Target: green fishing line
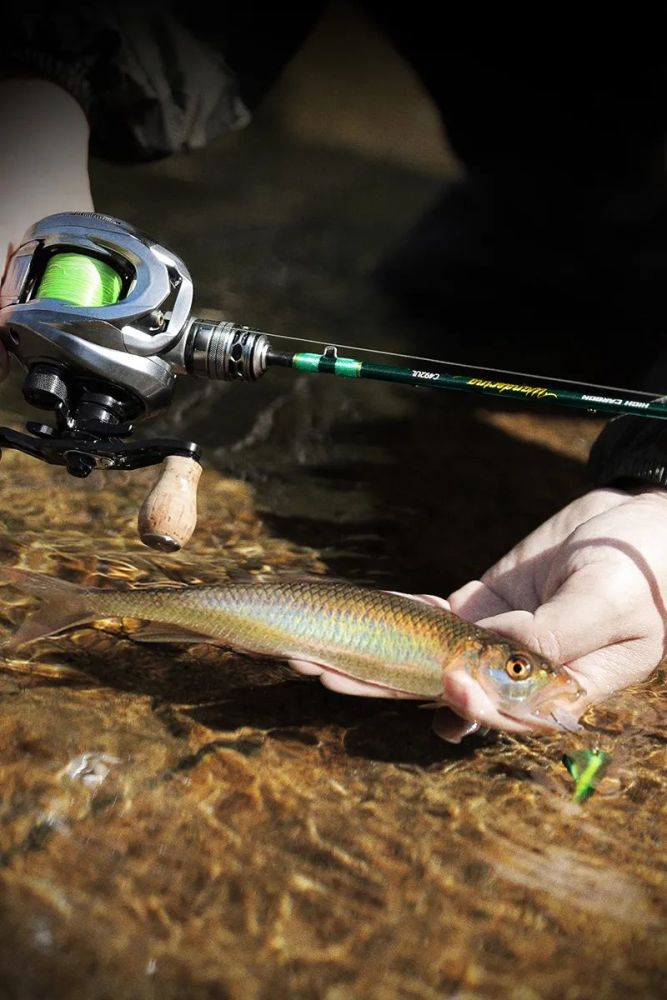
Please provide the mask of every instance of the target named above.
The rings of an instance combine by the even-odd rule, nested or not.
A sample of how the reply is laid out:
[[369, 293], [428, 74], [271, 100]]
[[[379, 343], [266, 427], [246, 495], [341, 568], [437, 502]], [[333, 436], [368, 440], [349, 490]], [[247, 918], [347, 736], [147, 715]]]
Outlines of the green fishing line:
[[77, 253], [57, 253], [49, 261], [34, 297], [59, 299], [74, 305], [84, 307], [95, 307], [113, 304], [119, 300], [122, 286], [122, 279], [115, 269], [103, 261]]

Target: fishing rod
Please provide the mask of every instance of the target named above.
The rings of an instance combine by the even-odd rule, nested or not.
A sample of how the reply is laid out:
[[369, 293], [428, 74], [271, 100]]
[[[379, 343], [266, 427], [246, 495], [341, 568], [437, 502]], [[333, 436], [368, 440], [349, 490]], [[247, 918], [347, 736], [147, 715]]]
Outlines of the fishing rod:
[[[135, 423], [170, 407], [177, 375], [229, 381], [255, 381], [272, 367], [351, 379], [368, 379], [617, 414], [621, 412], [667, 419], [667, 396], [346, 346], [266, 334], [232, 322], [203, 319], [192, 316], [193, 283], [185, 264], [175, 254], [121, 220], [96, 213], [53, 214], [32, 226], [10, 258], [0, 293], [0, 340], [26, 373], [22, 388], [26, 403], [52, 414], [53, 424], [28, 420], [25, 432], [0, 426], [0, 448], [16, 449], [85, 479], [93, 470], [133, 469], [162, 463], [162, 474], [139, 511], [139, 534], [146, 545], [172, 552], [186, 544], [196, 524], [196, 490], [201, 470], [201, 450], [197, 443], [170, 438], [133, 439]], [[296, 343], [324, 349], [311, 351], [290, 349]], [[339, 356], [339, 349], [368, 357]]]
[[[299, 339], [300, 343], [317, 344], [325, 349], [320, 353], [267, 351], [264, 362], [267, 368], [274, 366], [288, 367], [300, 372], [314, 372], [342, 377], [388, 381], [402, 384], [501, 397], [544, 402], [593, 412], [642, 414], [667, 419], [667, 396], [612, 387], [438, 360], [322, 343]], [[378, 354], [423, 363], [419, 368], [393, 365], [338, 356], [338, 349], [352, 350], [358, 353]], [[292, 340], [281, 335], [272, 339]]]

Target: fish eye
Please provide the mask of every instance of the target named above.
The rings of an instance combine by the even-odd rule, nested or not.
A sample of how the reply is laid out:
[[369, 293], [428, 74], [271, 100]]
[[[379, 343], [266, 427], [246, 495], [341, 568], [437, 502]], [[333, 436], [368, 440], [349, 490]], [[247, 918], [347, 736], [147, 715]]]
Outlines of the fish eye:
[[526, 658], [520, 655], [512, 655], [506, 660], [505, 669], [509, 677], [515, 680], [525, 680], [531, 676], [533, 669], [532, 663]]

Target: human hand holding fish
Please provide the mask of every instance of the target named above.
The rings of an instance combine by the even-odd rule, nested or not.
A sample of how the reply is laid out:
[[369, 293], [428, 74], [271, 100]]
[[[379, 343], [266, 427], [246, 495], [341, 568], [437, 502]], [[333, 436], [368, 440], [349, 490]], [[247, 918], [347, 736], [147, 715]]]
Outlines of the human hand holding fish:
[[[581, 683], [581, 695], [574, 701], [560, 699], [556, 714], [564, 728], [573, 728], [587, 707], [606, 698], [615, 691], [647, 679], [667, 653], [665, 590], [667, 583], [667, 491], [647, 488], [637, 495], [610, 489], [593, 491], [574, 501], [525, 538], [479, 579], [470, 582], [453, 592], [448, 600], [432, 596], [412, 596], [451, 611], [481, 627], [500, 634], [560, 665]], [[479, 687], [469, 686], [464, 711], [452, 701], [436, 715], [434, 727], [442, 738], [456, 743], [482, 726], [510, 729], [540, 728], [527, 719], [492, 723]], [[341, 689], [344, 682], [323, 675], [324, 682]], [[369, 695], [368, 691], [344, 685], [349, 692]]]
[[541, 525], [477, 580], [468, 583], [450, 595], [450, 607], [455, 613], [517, 641], [562, 665], [579, 680], [585, 692], [571, 709], [578, 718], [590, 704], [601, 701], [615, 691], [646, 680], [663, 659], [667, 650], [665, 591], [667, 587], [667, 490], [646, 488], [639, 495], [611, 489], [596, 490], [582, 496]]

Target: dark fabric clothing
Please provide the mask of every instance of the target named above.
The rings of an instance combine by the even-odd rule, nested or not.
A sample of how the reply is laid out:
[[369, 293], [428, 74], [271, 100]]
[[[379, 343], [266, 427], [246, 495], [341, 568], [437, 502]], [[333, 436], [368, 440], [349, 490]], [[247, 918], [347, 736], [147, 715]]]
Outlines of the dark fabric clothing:
[[247, 124], [250, 115], [240, 96], [238, 82], [219, 51], [195, 36], [169, 12], [167, 3], [99, 3], [77, 0], [66, 3], [11, 4], [4, 31], [3, 73], [21, 72], [46, 77], [66, 88], [81, 104], [90, 120], [92, 153], [108, 159], [134, 161], [152, 159], [205, 145], [218, 135]]
[[[613, 487], [635, 489], [643, 484], [656, 485], [667, 487], [667, 420], [624, 415], [611, 419], [596, 440], [589, 455], [588, 470], [593, 484], [597, 487]], [[664, 388], [667, 397], [667, 349], [656, 348], [654, 344], [654, 350], [649, 356], [653, 362], [643, 373], [638, 386], [642, 390], [658, 393]], [[659, 345], [663, 338], [656, 335], [655, 342]]]
[[589, 459], [589, 470], [593, 484], [597, 487], [635, 488], [642, 483], [667, 487], [667, 421], [625, 416], [610, 420], [594, 444]]
[[69, 91], [84, 108], [91, 126], [91, 151], [101, 158], [118, 161], [145, 161], [204, 146], [215, 138], [249, 123], [251, 114], [315, 23], [321, 6], [313, 3], [306, 14], [285, 4], [211, 4], [191, 0], [186, 4], [151, 2], [96, 2], [92, 0], [37, 2], [11, 6], [3, 16], [2, 75], [31, 74], [50, 79]]

